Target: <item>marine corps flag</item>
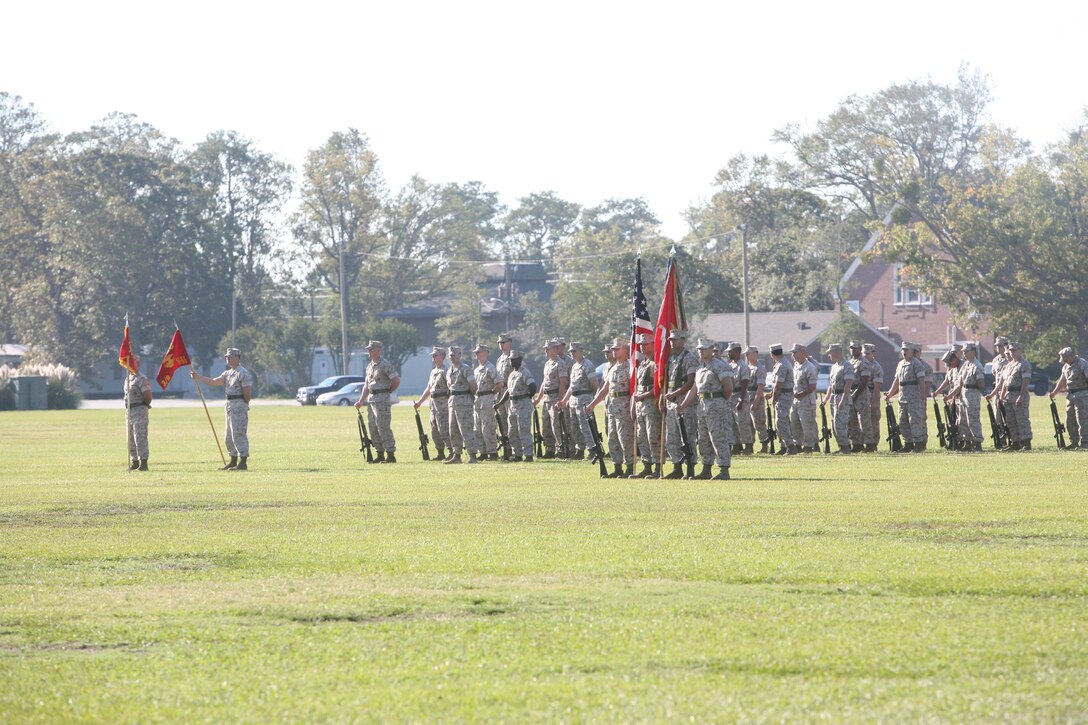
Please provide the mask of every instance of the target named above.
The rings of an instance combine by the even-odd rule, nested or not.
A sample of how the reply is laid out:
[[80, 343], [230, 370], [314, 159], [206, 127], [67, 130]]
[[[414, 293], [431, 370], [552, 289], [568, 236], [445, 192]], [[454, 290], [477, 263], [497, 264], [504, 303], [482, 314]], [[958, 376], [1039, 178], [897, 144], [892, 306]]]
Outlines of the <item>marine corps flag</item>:
[[688, 330], [684, 312], [675, 256], [671, 254], [668, 262], [662, 302], [654, 334], [655, 383], [654, 389], [655, 397], [659, 397], [665, 385], [666, 366], [670, 350], [668, 339], [669, 334], [673, 329]]
[[128, 315], [126, 315], [123, 339], [119, 351], [119, 364], [134, 375], [137, 371], [135, 362], [132, 358], [132, 352], [129, 333], [129, 328]]
[[192, 364], [188, 354], [179, 329], [176, 329], [169, 346], [156, 375], [156, 379], [164, 391], [169, 384], [177, 369]]

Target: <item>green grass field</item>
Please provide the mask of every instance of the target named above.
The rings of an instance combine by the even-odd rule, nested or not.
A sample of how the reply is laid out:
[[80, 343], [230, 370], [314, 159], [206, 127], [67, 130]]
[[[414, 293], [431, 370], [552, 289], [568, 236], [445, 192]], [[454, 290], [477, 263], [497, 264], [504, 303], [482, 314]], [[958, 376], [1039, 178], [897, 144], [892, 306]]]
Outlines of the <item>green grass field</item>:
[[126, 473], [121, 411], [0, 413], [0, 722], [590, 720], [1087, 721], [1088, 713], [1088, 454], [1056, 451], [1041, 399], [1034, 400], [1037, 451], [1010, 454], [757, 458], [736, 461], [731, 482], [599, 480], [595, 466], [549, 460], [529, 466], [444, 466], [420, 461], [409, 407], [394, 410], [400, 465], [367, 466], [359, 453], [353, 409], [257, 407], [251, 412], [252, 471], [217, 473], [218, 455], [200, 409], [153, 409], [150, 473]]

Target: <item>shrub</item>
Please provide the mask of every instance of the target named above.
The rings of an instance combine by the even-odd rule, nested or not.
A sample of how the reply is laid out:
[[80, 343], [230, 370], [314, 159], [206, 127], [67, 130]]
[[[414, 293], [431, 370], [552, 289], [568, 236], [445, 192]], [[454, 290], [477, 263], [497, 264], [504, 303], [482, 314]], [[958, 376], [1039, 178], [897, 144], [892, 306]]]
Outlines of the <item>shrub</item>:
[[0, 411], [14, 410], [16, 404], [14, 387], [7, 372], [10, 368], [3, 365], [0, 369]]
[[[74, 370], [59, 364], [29, 364], [25, 363], [16, 370], [10, 369], [3, 373], [8, 378], [19, 376], [45, 376], [47, 383], [47, 408], [52, 409], [73, 409], [78, 408], [82, 397], [78, 387], [78, 376]], [[14, 408], [14, 397], [12, 389], [12, 408]]]

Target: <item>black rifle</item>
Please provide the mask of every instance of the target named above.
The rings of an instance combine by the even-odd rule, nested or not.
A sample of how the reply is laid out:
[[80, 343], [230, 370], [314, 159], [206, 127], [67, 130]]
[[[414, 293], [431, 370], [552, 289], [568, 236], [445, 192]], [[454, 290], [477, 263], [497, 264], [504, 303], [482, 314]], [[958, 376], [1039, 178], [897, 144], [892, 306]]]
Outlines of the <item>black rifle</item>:
[[941, 448], [947, 448], [946, 427], [941, 415], [940, 408], [935, 397], [933, 399], [933, 409], [935, 414], [940, 444]]
[[607, 469], [605, 461], [605, 455], [603, 447], [603, 440], [598, 428], [594, 413], [585, 413], [592, 438], [592, 451], [599, 465], [600, 478], [607, 478]]
[[533, 438], [535, 449], [535, 454], [538, 459], [543, 457], [543, 437], [541, 433], [541, 427], [538, 409], [536, 406], [533, 406]]
[[766, 427], [768, 438], [768, 449], [769, 453], [774, 454], [776, 453], [775, 444], [777, 433], [774, 427], [774, 410], [769, 400], [766, 405]]
[[1055, 401], [1052, 399], [1050, 402], [1050, 409], [1055, 431], [1055, 436], [1059, 450], [1066, 448], [1065, 434], [1066, 430], [1064, 425], [1061, 422]]
[[827, 399], [821, 400], [820, 409], [822, 430], [821, 431], [821, 439], [823, 442], [823, 452], [826, 454], [830, 454], [830, 442], [832, 435], [832, 433], [828, 426], [825, 404]]
[[948, 439], [949, 443], [948, 448], [953, 451], [959, 450], [962, 448], [959, 431], [958, 420], [958, 410], [955, 403], [944, 402], [946, 420], [948, 421]]
[[998, 417], [1000, 424], [1003, 439], [1006, 447], [1011, 446], [1013, 442], [1011, 439], [1011, 432], [1008, 423], [1008, 418], [1004, 403], [1004, 402], [999, 399], [998, 408]]
[[681, 441], [681, 448], [686, 468], [687, 479], [694, 479], [694, 464], [695, 452], [693, 447], [690, 442], [683, 417], [677, 412], [677, 419]]
[[563, 458], [569, 459], [572, 455], [571, 442], [567, 432], [567, 428], [563, 409], [558, 409], [556, 418], [559, 422], [560, 434], [560, 449]]
[[897, 422], [893, 408], [889, 401], [886, 405], [885, 414], [887, 421], [889, 449], [893, 452], [898, 452], [902, 450], [902, 444], [901, 431]]
[[428, 447], [429, 439], [424, 430], [418, 410], [417, 408], [415, 411], [415, 421], [419, 438], [422, 457], [424, 461], [429, 461], [430, 459]]
[[512, 456], [509, 434], [506, 426], [499, 412], [496, 409], [495, 414], [499, 435], [499, 442], [502, 447], [504, 460], [510, 460]]
[[358, 427], [361, 444], [360, 453], [365, 451], [367, 463], [373, 463], [374, 461], [372, 450], [372, 442], [368, 434], [361, 412], [357, 410], [357, 417]]
[[1006, 443], [1003, 437], [1001, 427], [998, 422], [991, 402], [987, 399], [987, 407], [991, 428], [991, 436], [995, 449], [1000, 449], [1004, 447]]

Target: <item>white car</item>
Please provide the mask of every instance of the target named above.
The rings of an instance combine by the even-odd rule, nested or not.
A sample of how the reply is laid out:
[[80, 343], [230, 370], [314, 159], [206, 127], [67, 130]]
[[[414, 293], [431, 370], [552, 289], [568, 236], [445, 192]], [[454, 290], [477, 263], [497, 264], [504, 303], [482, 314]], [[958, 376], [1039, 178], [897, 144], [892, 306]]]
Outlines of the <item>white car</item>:
[[[336, 391], [320, 394], [316, 400], [316, 404], [321, 405], [344, 406], [352, 405], [359, 399], [366, 382], [352, 383]], [[390, 402], [393, 404], [399, 403], [399, 396], [394, 392], [391, 396]]]

